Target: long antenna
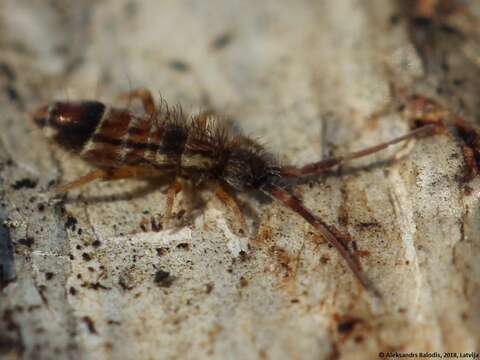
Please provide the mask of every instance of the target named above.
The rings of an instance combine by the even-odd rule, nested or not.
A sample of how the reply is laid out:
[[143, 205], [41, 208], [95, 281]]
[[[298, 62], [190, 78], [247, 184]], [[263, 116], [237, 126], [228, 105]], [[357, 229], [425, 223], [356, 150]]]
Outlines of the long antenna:
[[409, 132], [407, 134], [391, 140], [359, 151], [348, 153], [342, 156], [329, 158], [316, 162], [304, 165], [304, 167], [286, 166], [281, 169], [283, 177], [292, 178], [317, 174], [327, 169], [345, 162], [348, 161], [370, 155], [384, 149], [390, 146], [425, 133], [431, 132], [436, 126], [432, 124], [430, 124]]
[[272, 198], [281, 202], [285, 206], [301, 216], [316, 229], [320, 232], [320, 233], [330, 244], [336, 248], [360, 283], [365, 289], [372, 292], [376, 296], [380, 298], [381, 294], [380, 293], [365, 276], [358, 261], [351, 253], [345, 244], [339, 239], [329, 230], [327, 225], [314, 215], [303, 205], [301, 201], [292, 194], [276, 185], [270, 184], [266, 188], [262, 189], [265, 194]]

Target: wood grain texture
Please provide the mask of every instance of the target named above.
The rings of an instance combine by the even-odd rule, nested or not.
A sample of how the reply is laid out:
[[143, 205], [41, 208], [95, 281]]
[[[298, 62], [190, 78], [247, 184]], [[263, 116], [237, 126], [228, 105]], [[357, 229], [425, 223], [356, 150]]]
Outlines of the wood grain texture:
[[373, 359], [382, 351], [480, 351], [480, 246], [479, 179], [466, 180], [467, 166], [461, 140], [454, 132], [420, 139], [403, 151], [400, 145], [298, 186], [296, 192], [322, 220], [349, 234], [361, 252], [363, 268], [384, 296], [380, 301], [363, 291], [338, 255], [297, 216], [277, 204], [255, 197], [240, 197], [251, 231], [248, 237], [237, 237], [235, 216], [206, 191], [197, 207], [180, 194], [174, 209], [178, 224], [176, 232], [161, 228], [166, 199], [166, 186], [135, 181], [98, 182], [55, 202], [46, 191], [53, 182], [66, 182], [90, 170], [84, 163], [50, 145], [27, 119], [26, 112], [40, 103], [52, 100], [91, 98], [118, 104], [117, 95], [141, 86], [158, 92], [172, 104], [181, 103], [188, 110], [213, 109], [236, 121], [239, 127], [262, 138], [284, 160], [299, 164], [376, 144], [407, 132], [410, 127], [403, 111], [410, 95], [417, 94], [434, 99], [469, 123], [478, 124], [480, 113], [480, 3], [476, 1], [264, 1], [112, 0], [83, 2], [8, 0], [0, 2], [0, 273], [0, 356], [5, 358], [190, 359]]

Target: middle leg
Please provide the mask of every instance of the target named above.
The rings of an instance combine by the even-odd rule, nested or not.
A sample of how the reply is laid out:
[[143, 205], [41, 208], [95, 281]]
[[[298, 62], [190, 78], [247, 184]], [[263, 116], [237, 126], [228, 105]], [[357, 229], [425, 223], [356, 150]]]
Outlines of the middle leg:
[[240, 224], [242, 232], [247, 235], [247, 226], [245, 218], [234, 196], [229, 193], [220, 183], [216, 183], [214, 188], [216, 196], [231, 210], [232, 210]]

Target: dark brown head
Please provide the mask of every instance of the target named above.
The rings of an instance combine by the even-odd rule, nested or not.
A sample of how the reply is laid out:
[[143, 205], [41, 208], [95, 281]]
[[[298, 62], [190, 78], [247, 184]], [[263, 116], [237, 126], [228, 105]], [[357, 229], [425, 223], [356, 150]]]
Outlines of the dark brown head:
[[229, 154], [224, 166], [221, 177], [224, 181], [237, 190], [243, 191], [256, 190], [260, 190], [279, 179], [279, 168], [271, 155], [267, 153], [257, 144], [243, 144], [243, 146], [237, 146], [230, 149]]
[[38, 108], [30, 114], [33, 120], [44, 132], [46, 136], [65, 148], [72, 151], [80, 151], [85, 143], [89, 140], [97, 127], [102, 117], [105, 110], [105, 105], [99, 102], [93, 101], [82, 101], [78, 102], [56, 102]]

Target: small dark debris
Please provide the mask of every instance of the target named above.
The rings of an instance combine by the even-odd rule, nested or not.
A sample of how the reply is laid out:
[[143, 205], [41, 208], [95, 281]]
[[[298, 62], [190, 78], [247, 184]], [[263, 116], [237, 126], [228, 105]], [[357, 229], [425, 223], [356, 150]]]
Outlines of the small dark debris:
[[465, 196], [469, 196], [472, 195], [473, 191], [473, 188], [467, 185], [465, 185], [464, 188], [464, 192]]
[[77, 290], [73, 287], [71, 286], [69, 289], [69, 294], [73, 296], [75, 296], [77, 294]]
[[353, 251], [356, 251], [354, 252], [358, 251], [358, 246], [356, 241], [354, 241], [356, 240], [352, 241], [352, 247]]
[[188, 243], [181, 243], [176, 246], [178, 250], [179, 249], [186, 250], [186, 251], [190, 250], [190, 244]]
[[70, 215], [69, 214], [65, 223], [65, 227], [70, 229], [75, 230], [77, 223], [78, 222], [76, 218]]
[[84, 261], [91, 261], [92, 257], [91, 259], [91, 255], [85, 252], [85, 253], [82, 254], [82, 257]]
[[45, 204], [41, 203], [40, 202], [37, 206], [38, 211], [43, 212], [45, 209]]
[[412, 18], [412, 23], [415, 27], [424, 28], [430, 27], [432, 24], [432, 19], [431, 19], [427, 17], [419, 16]]
[[242, 250], [239, 253], [239, 255], [240, 261], [245, 262], [248, 260], [248, 255], [246, 251]]
[[38, 289], [40, 292], [46, 291], [47, 288], [46, 285], [40, 285], [39, 284]]
[[96, 248], [100, 246], [101, 246], [101, 241], [97, 240], [93, 241], [91, 245]]
[[480, 135], [477, 128], [459, 119], [456, 120], [455, 126], [459, 137], [463, 140], [464, 144], [462, 147], [462, 151], [466, 167], [466, 172], [465, 181], [470, 181], [479, 174], [480, 162]]
[[4, 74], [10, 82], [11, 81], [15, 81], [16, 79], [16, 75], [14, 71], [11, 66], [7, 64], [2, 62], [1, 64], [0, 62], [0, 73]]
[[154, 281], [158, 286], [167, 288], [171, 286], [175, 279], [169, 272], [161, 270], [158, 270], [155, 274]]
[[185, 209], [181, 209], [176, 215], [176, 218], [179, 220], [181, 220], [184, 216], [186, 214], [186, 210]]
[[322, 255], [320, 259], [320, 262], [323, 264], [327, 264], [329, 262], [330, 258], [326, 255]]
[[78, 244], [77, 246], [76, 244], [76, 249], [79, 250], [83, 249], [82, 248], [82, 246]]
[[168, 62], [169, 67], [179, 72], [186, 72], [190, 70], [190, 66], [185, 62], [181, 60], [175, 59], [174, 59]]
[[134, 288], [134, 286], [130, 285], [127, 284], [127, 279], [125, 277], [121, 276], [119, 279], [118, 283], [123, 290], [125, 291], [130, 290]]
[[54, 273], [50, 272], [46, 272], [48, 273], [45, 273], [45, 276], [46, 280], [50, 280], [54, 277]]
[[289, 301], [293, 304], [299, 303], [300, 302], [299, 299], [295, 298], [296, 299], [291, 299], [291, 301]]
[[107, 319], [107, 324], [112, 325], [121, 325], [121, 322], [114, 320], [110, 320], [112, 319], [108, 320]]
[[91, 283], [86, 282], [81, 285], [82, 287], [86, 287], [90, 289], [97, 290], [101, 289], [102, 290], [110, 290], [110, 288], [105, 286], [98, 282], [92, 283]]
[[357, 222], [355, 223], [355, 227], [359, 229], [361, 232], [361, 230], [372, 231], [376, 229], [381, 229], [381, 225], [378, 222], [374, 221], [370, 221], [372, 222]]
[[205, 290], [206, 294], [210, 294], [213, 290], [214, 288], [214, 284], [210, 282], [211, 283], [207, 283], [205, 286]]
[[355, 343], [360, 343], [364, 341], [364, 337], [362, 335], [358, 335], [354, 337], [354, 339]]
[[[27, 309], [28, 312], [33, 312], [33, 311], [41, 308], [43, 306], [36, 304], [38, 305], [30, 305]], [[40, 289], [43, 291], [46, 289]]]
[[19, 330], [19, 326], [18, 325], [14, 319], [13, 313], [12, 309], [5, 309], [3, 313], [2, 320], [4, 325], [5, 324], [6, 325], [6, 329], [9, 331], [17, 331]]
[[156, 248], [157, 254], [158, 256], [162, 256], [166, 255], [169, 251], [169, 248], [167, 247], [159, 247], [161, 248]]
[[82, 317], [82, 319], [85, 323], [86, 324], [88, 329], [91, 334], [98, 334], [96, 330], [94, 322], [90, 317], [86, 316]]
[[[23, 353], [25, 349], [24, 348], [23, 344], [18, 340], [7, 337], [1, 334], [0, 339], [0, 355], [9, 355], [11, 356], [13, 352], [15, 352], [19, 355]], [[17, 358], [17, 356], [12, 356], [12, 358]], [[18, 356], [19, 359], [23, 356]]]
[[[450, 67], [449, 63], [445, 60], [446, 61], [442, 61], [440, 65], [443, 71], [447, 73], [450, 71]], [[439, 88], [442, 89], [439, 91], [437, 86], [437, 91], [440, 95], [441, 94], [444, 92], [443, 89]]]
[[437, 28], [441, 31], [447, 34], [452, 35], [456, 35], [461, 36], [462, 34], [463, 33], [456, 28], [456, 27], [443, 23], [445, 24], [439, 24], [441, 25]]
[[362, 322], [362, 319], [353, 317], [348, 317], [339, 322], [337, 326], [337, 329], [339, 333], [347, 333], [352, 331], [356, 324]]
[[34, 243], [34, 238], [30, 237], [26, 237], [28, 238], [23, 238], [18, 240], [18, 243], [22, 245], [26, 246], [30, 248]]
[[92, 267], [90, 265], [87, 269], [91, 272], [94, 272], [96, 270]]
[[20, 105], [23, 105], [23, 101], [22, 98], [15, 87], [11, 85], [7, 85], [6, 87], [5, 85], [5, 90], [10, 100], [11, 101], [16, 103]]
[[152, 231], [157, 232], [161, 231], [163, 228], [162, 223], [157, 221], [156, 220], [154, 217], [152, 217], [150, 223], [151, 223], [151, 227]]
[[397, 25], [400, 21], [401, 19], [401, 15], [399, 14], [392, 14], [389, 19], [391, 25], [393, 26]]
[[124, 8], [125, 12], [125, 13], [129, 18], [133, 18], [138, 12], [138, 4], [133, 1], [130, 1], [126, 3]]
[[248, 280], [242, 276], [241, 278], [240, 276], [239, 283], [240, 287], [244, 288], [244, 287], [248, 286]]
[[23, 179], [18, 180], [10, 186], [15, 190], [18, 190], [24, 188], [32, 189], [36, 187], [38, 182], [37, 180], [27, 178], [23, 178]]
[[220, 50], [224, 48], [230, 44], [233, 38], [233, 36], [229, 33], [226, 33], [222, 34], [213, 40], [212, 45], [213, 48], [217, 50]]

